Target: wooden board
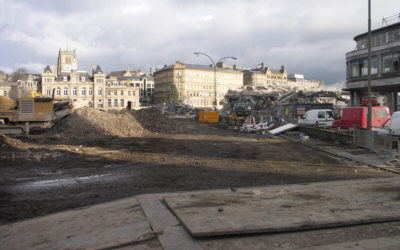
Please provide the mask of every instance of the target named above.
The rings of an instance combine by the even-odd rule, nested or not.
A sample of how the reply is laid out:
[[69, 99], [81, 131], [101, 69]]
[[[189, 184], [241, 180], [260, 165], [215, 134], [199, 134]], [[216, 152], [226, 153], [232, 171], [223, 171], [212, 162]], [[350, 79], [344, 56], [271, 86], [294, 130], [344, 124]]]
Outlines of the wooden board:
[[288, 124], [281, 126], [275, 129], [269, 131], [270, 134], [275, 135], [291, 130], [298, 127], [298, 125], [297, 124], [289, 123]]
[[78, 210], [71, 210], [64, 212], [7, 225], [0, 227], [0, 249], [97, 249], [110, 248], [121, 245], [142, 241], [156, 237], [142, 211], [136, 199], [132, 198], [103, 204], [85, 208]]
[[400, 220], [400, 177], [392, 178], [342, 181], [305, 184], [268, 186], [254, 189], [240, 189], [236, 191], [227, 190], [223, 192], [219, 191], [211, 191], [193, 194], [181, 194], [164, 197], [165, 202], [186, 228], [194, 236], [208, 236], [268, 232], [278, 232], [321, 228], [377, 222]]

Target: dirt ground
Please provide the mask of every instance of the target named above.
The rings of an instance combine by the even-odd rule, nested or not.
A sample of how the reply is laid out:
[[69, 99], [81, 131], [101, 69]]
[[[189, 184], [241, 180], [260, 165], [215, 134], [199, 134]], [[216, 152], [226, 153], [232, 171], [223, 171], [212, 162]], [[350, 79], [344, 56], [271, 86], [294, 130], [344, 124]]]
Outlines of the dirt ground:
[[[316, 151], [302, 145], [290, 142], [278, 137], [270, 138], [259, 135], [245, 134], [214, 125], [200, 124], [192, 120], [177, 119], [169, 122], [169, 131], [154, 131], [135, 133], [130, 132], [129, 136], [117, 136], [104, 133], [94, 127], [89, 127], [98, 135], [87, 137], [81, 135], [73, 137], [65, 133], [47, 133], [45, 128], [28, 138], [20, 137], [0, 136], [0, 224], [8, 223], [78, 207], [96, 204], [145, 193], [168, 192], [252, 186], [313, 182], [357, 178], [364, 178], [388, 176], [386, 173]], [[76, 125], [83, 131], [88, 128], [87, 120], [76, 120]]]

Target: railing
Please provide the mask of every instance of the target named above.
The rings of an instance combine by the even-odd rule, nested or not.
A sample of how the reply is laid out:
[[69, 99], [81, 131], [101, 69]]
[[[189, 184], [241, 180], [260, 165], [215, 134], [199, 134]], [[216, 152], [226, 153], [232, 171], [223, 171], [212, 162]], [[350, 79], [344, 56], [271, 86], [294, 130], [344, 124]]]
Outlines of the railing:
[[362, 130], [353, 130], [353, 145], [369, 149], [379, 154], [383, 154], [391, 156], [391, 157], [400, 156], [399, 145], [399, 141], [400, 137], [389, 134], [379, 134], [375, 132], [368, 131]]

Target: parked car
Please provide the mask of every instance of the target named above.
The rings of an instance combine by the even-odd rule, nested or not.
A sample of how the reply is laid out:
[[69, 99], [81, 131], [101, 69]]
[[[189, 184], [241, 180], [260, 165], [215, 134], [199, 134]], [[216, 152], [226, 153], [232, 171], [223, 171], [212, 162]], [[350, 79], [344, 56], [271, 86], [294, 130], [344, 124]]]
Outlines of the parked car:
[[331, 127], [334, 120], [333, 115], [333, 111], [329, 109], [318, 109], [314, 110], [310, 110], [306, 112], [302, 119], [299, 119], [298, 122], [299, 124], [312, 125], [322, 126]]
[[400, 136], [400, 111], [397, 111], [392, 114], [391, 118], [386, 121], [386, 123], [384, 123], [382, 127], [374, 128], [374, 131], [378, 133], [379, 134], [389, 134], [393, 135]]
[[[348, 130], [351, 128], [358, 129], [367, 129], [367, 121], [368, 107], [349, 107], [345, 108], [341, 111], [341, 119], [333, 121], [333, 127]], [[391, 117], [388, 106], [374, 106], [370, 108], [372, 109], [371, 119], [371, 127], [380, 127]]]

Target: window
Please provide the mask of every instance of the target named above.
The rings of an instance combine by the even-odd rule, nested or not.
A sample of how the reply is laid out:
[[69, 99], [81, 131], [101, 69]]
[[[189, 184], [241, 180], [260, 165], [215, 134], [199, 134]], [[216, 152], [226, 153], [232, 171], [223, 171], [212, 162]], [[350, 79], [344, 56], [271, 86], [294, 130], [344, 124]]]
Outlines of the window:
[[125, 106], [124, 103], [124, 99], [120, 99], [120, 107], [124, 107]]
[[107, 92], [107, 95], [111, 95], [111, 91], [109, 89]]
[[56, 90], [56, 95], [59, 96], [61, 95], [61, 90], [62, 89], [58, 88]]
[[135, 91], [132, 91], [132, 96], [135, 96]]
[[86, 95], [86, 89], [87, 88], [83, 87], [81, 92], [83, 97], [84, 96]]
[[68, 77], [67, 76], [63, 76], [63, 81], [68, 81]]
[[72, 91], [72, 95], [75, 96], [77, 95], [77, 89], [75, 86]]
[[100, 89], [102, 88], [98, 89], [98, 95], [102, 95], [102, 89]]
[[[376, 117], [375, 110], [373, 109], [372, 108], [371, 119], [375, 119]], [[367, 120], [368, 118], [368, 108], [365, 113], [365, 116]]]
[[123, 97], [124, 94], [124, 91], [122, 90], [121, 89], [120, 93]]
[[117, 90], [115, 90], [114, 93], [114, 95], [117, 95]]
[[6, 95], [7, 97], [7, 91], [5, 89], [3, 93], [5, 97]]
[[118, 99], [114, 99], [114, 107], [118, 107]]
[[383, 55], [382, 60], [382, 73], [386, 73], [395, 72], [399, 71], [399, 65], [400, 57], [400, 53], [391, 53], [393, 54], [389, 54]]
[[111, 99], [108, 99], [107, 104], [108, 107], [111, 107]]
[[46, 95], [49, 96], [51, 96], [51, 90], [49, 89], [46, 90]]
[[93, 95], [93, 89], [90, 87], [88, 91], [88, 95], [91, 96]]
[[85, 77], [83, 75], [81, 78], [82, 83], [83, 82], [85, 81]]
[[[354, 61], [351, 62], [351, 76], [354, 77], [367, 76], [368, 74], [368, 60], [369, 59], [366, 58], [362, 59]], [[378, 61], [376, 56], [372, 56], [374, 57], [371, 57], [371, 74], [377, 74], [378, 72], [378, 65], [377, 61]]]
[[131, 96], [131, 91], [128, 91], [128, 96]]
[[393, 41], [399, 41], [400, 39], [400, 30], [396, 30], [398, 31], [394, 31], [393, 34]]
[[387, 118], [388, 116], [387, 110], [385, 109], [379, 109], [377, 110], [378, 116], [378, 118]]
[[67, 96], [68, 94], [68, 89], [66, 88], [65, 87], [63, 92], [64, 96]]
[[100, 103], [96, 106], [99, 108], [103, 108], [103, 104]]

